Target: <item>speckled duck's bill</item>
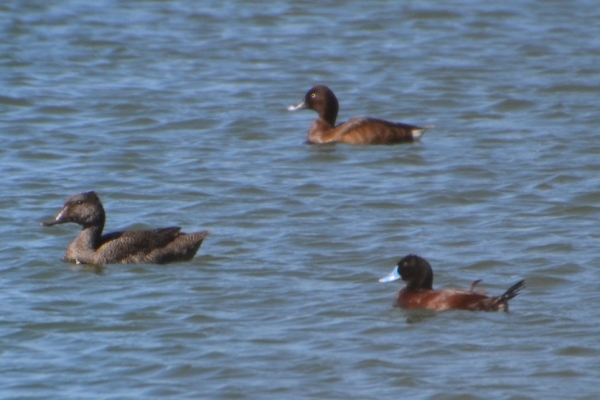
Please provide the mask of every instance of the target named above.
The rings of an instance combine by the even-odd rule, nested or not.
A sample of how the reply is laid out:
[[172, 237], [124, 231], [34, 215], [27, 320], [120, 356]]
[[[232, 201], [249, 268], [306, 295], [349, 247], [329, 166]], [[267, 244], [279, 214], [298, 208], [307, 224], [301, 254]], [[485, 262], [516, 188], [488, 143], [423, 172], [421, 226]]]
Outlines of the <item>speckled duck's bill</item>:
[[401, 278], [401, 277], [398, 272], [398, 268], [395, 268], [389, 275], [380, 279], [379, 278], [379, 282], [390, 282], [395, 281]]
[[58, 224], [62, 224], [68, 222], [68, 220], [64, 218], [65, 214], [65, 210], [64, 207], [62, 211], [58, 214], [54, 220], [48, 221], [43, 221], [38, 224], [41, 226], [52, 226]]

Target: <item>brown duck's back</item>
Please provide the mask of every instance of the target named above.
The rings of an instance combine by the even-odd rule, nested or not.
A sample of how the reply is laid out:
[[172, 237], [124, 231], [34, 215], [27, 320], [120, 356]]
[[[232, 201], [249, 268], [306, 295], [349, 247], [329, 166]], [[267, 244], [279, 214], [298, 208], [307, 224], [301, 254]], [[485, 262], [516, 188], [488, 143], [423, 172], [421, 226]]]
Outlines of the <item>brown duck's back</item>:
[[371, 118], [354, 118], [335, 127], [331, 127], [328, 123], [319, 118], [313, 122], [308, 137], [308, 142], [313, 143], [329, 143], [340, 142], [357, 145], [366, 144], [389, 144], [405, 142], [411, 142], [420, 138], [429, 127], [423, 128], [407, 124], [399, 123], [395, 123], [383, 120]]
[[425, 131], [430, 127], [423, 128], [408, 124], [400, 123], [395, 123], [379, 119], [371, 118], [351, 118], [348, 122], [339, 125], [334, 129], [340, 132], [335, 135], [340, 137], [339, 141], [350, 144], [388, 144], [404, 142], [411, 142], [420, 138]]

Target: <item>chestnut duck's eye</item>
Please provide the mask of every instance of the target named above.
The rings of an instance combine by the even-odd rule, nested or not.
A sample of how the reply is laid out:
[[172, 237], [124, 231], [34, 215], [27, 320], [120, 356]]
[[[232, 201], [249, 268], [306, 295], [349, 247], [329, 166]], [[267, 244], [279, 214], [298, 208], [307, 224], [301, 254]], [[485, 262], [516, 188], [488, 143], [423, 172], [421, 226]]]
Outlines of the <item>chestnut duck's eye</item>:
[[312, 93], [311, 96], [311, 98], [315, 98], [316, 97], [316, 93]]

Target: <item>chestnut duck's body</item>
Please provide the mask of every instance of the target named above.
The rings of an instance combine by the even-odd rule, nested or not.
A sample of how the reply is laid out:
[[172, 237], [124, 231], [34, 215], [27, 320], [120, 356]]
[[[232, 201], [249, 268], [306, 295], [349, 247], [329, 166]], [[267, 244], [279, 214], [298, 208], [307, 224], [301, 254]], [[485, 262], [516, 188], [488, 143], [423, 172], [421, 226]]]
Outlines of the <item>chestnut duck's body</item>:
[[486, 296], [483, 292], [475, 291], [474, 287], [480, 281], [475, 281], [471, 286], [470, 290], [449, 289], [433, 290], [433, 272], [429, 263], [424, 259], [416, 255], [408, 255], [401, 260], [391, 274], [384, 278], [380, 279], [380, 282], [388, 282], [401, 279], [407, 282], [406, 286], [398, 292], [395, 302], [396, 307], [411, 309], [427, 309], [437, 311], [452, 309], [457, 309], [475, 311], [508, 311], [508, 302], [517, 295], [525, 285], [523, 279], [512, 286], [501, 295], [492, 297]]

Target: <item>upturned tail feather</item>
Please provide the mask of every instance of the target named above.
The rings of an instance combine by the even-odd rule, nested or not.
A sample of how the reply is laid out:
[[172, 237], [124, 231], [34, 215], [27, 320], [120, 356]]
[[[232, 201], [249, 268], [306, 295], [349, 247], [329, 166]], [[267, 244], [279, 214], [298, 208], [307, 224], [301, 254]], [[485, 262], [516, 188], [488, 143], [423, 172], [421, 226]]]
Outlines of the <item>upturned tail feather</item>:
[[498, 303], [506, 303], [510, 300], [515, 297], [519, 294], [521, 289], [525, 288], [525, 282], [526, 281], [522, 280], [512, 286], [503, 293], [500, 297]]

